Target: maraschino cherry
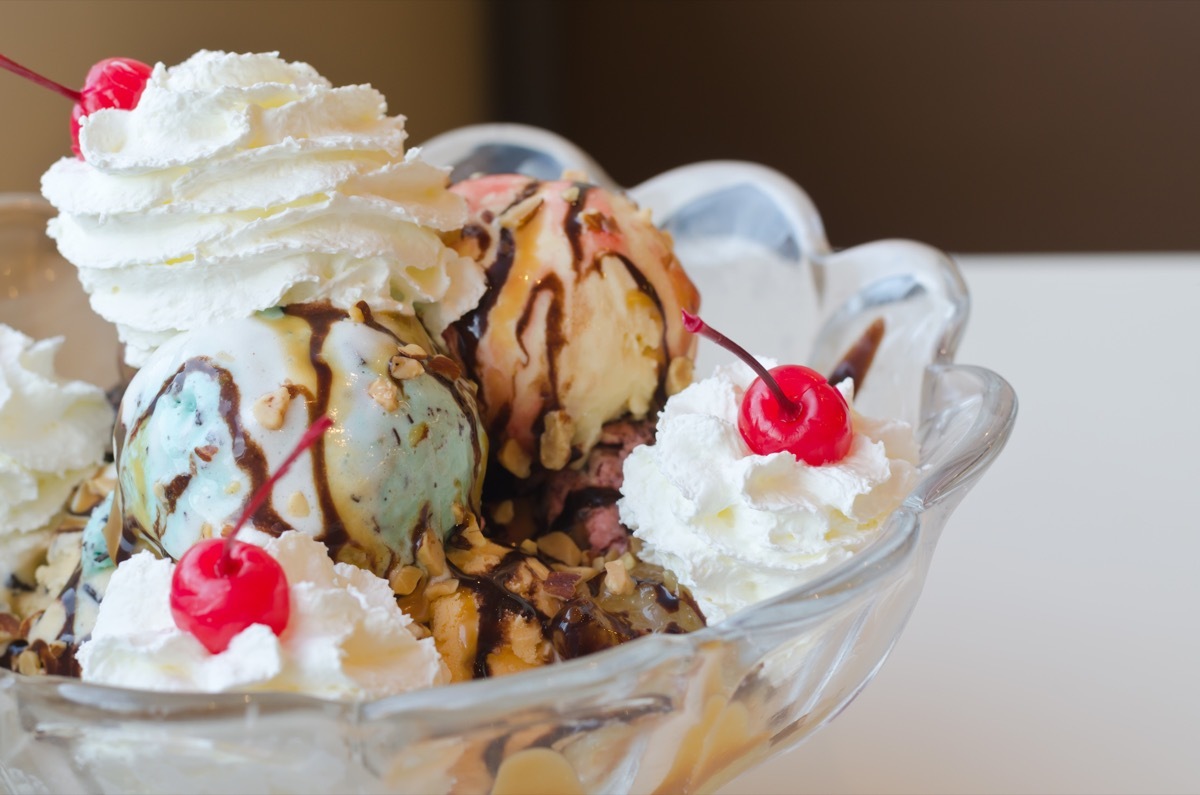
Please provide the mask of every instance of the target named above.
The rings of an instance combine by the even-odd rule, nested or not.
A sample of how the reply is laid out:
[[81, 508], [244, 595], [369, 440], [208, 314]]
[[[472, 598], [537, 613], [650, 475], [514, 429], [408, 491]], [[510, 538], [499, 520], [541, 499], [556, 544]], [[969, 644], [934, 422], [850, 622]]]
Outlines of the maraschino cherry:
[[190, 547], [179, 559], [172, 578], [170, 604], [174, 621], [179, 628], [192, 634], [213, 654], [222, 653], [237, 634], [253, 624], [266, 624], [278, 637], [287, 626], [290, 612], [289, 588], [285, 573], [279, 563], [260, 547], [236, 540], [236, 534], [247, 520], [267, 499], [275, 482], [288, 470], [294, 461], [332, 425], [330, 417], [322, 416], [309, 428], [279, 468], [255, 493], [226, 537], [203, 540]]
[[0, 66], [76, 101], [71, 116], [72, 149], [79, 158], [83, 159], [79, 144], [79, 131], [82, 118], [97, 110], [111, 108], [130, 110], [135, 108], [144, 90], [152, 71], [150, 66], [134, 59], [122, 58], [108, 58], [97, 63], [89, 70], [83, 88], [77, 91], [47, 78], [0, 54]]
[[819, 373], [802, 365], [783, 365], [768, 370], [741, 347], [688, 311], [682, 310], [684, 326], [689, 332], [702, 335], [730, 351], [754, 370], [758, 377], [747, 390], [739, 410], [738, 428], [748, 447], [756, 454], [765, 455], [786, 451], [810, 465], [819, 466], [841, 460], [849, 451], [853, 435], [849, 406], [842, 394]]

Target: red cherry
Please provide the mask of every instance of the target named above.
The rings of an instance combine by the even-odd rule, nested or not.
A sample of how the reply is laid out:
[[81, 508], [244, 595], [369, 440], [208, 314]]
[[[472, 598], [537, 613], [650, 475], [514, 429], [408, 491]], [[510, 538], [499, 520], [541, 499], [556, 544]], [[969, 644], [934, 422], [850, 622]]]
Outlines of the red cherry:
[[79, 132], [82, 118], [97, 110], [108, 108], [130, 110], [136, 107], [152, 72], [152, 67], [137, 60], [125, 58], [108, 58], [97, 63], [88, 72], [79, 100], [72, 110], [71, 123], [72, 148], [76, 155], [82, 159], [82, 154], [79, 147]]
[[226, 539], [215, 538], [202, 541], [190, 547], [180, 559], [173, 574], [170, 597], [171, 611], [177, 626], [191, 633], [213, 654], [223, 652], [235, 636], [253, 624], [265, 624], [278, 636], [286, 629], [289, 617], [289, 586], [281, 565], [261, 547], [235, 540], [226, 553]]
[[849, 452], [853, 434], [849, 407], [843, 395], [818, 372], [800, 365], [785, 365], [770, 369], [769, 373], [798, 409], [782, 406], [762, 377], [755, 380], [745, 394], [739, 412], [738, 427], [748, 446], [760, 456], [785, 451], [813, 466], [839, 461]]
[[279, 563], [261, 548], [236, 540], [236, 535], [245, 522], [265, 502], [273, 486], [301, 454], [317, 440], [333, 423], [328, 416], [322, 416], [309, 427], [275, 473], [256, 490], [226, 539], [208, 539], [193, 545], [179, 559], [172, 578], [170, 604], [174, 621], [179, 628], [191, 633], [213, 654], [225, 651], [232, 638], [251, 625], [264, 623], [278, 636], [287, 626], [289, 614], [289, 588], [285, 573]]
[[733, 353], [759, 375], [746, 392], [739, 410], [738, 428], [747, 445], [755, 454], [764, 455], [786, 451], [810, 465], [818, 466], [839, 461], [848, 454], [853, 435], [849, 406], [841, 393], [816, 371], [799, 365], [785, 365], [768, 370], [741, 347], [684, 309], [683, 322], [688, 331], [707, 337]]
[[72, 150], [82, 159], [78, 138], [81, 119], [96, 110], [105, 108], [132, 109], [137, 105], [152, 72], [151, 67], [139, 61], [125, 58], [108, 58], [94, 65], [88, 72], [83, 90], [76, 91], [36, 73], [0, 54], [0, 66], [67, 97], [75, 101], [71, 117]]

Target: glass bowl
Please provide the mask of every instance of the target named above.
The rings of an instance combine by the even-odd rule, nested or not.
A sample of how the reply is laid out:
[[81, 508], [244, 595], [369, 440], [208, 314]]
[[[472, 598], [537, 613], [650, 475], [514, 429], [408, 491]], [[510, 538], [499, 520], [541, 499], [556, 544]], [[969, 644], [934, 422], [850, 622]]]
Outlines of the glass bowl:
[[[819, 215], [806, 195], [784, 176], [760, 165], [711, 161], [670, 171], [628, 191], [674, 236], [679, 254], [704, 296], [705, 318], [755, 352], [828, 370], [874, 319], [883, 317], [888, 331], [857, 402], [863, 413], [904, 418], [916, 425], [921, 449], [920, 480], [871, 545], [847, 562], [699, 633], [652, 636], [584, 658], [505, 678], [464, 683], [365, 703], [333, 703], [286, 694], [173, 695], [107, 688], [67, 679], [0, 673], [0, 785], [11, 792], [342, 792], [346, 793], [689, 792], [712, 790], [748, 767], [799, 742], [844, 709], [884, 662], [918, 599], [938, 537], [950, 513], [1003, 447], [1015, 420], [1016, 398], [1007, 382], [986, 369], [953, 363], [970, 303], [962, 278], [947, 255], [919, 243], [890, 239], [835, 252], [826, 242]], [[483, 125], [445, 133], [422, 147], [427, 159], [453, 166], [457, 176], [510, 170], [553, 179], [570, 168], [612, 187], [611, 181], [585, 153], [549, 132], [513, 125]], [[698, 372], [704, 374], [720, 356], [705, 344]]]

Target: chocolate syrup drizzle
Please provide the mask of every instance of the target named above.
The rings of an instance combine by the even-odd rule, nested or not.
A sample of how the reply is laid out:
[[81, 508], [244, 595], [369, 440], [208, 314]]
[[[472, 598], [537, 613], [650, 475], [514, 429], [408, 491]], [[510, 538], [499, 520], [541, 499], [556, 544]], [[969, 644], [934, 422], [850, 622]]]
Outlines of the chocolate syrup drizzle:
[[[166, 379], [141, 415], [135, 420], [128, 434], [118, 434], [118, 438], [132, 438], [151, 417], [159, 401], [165, 395], [176, 395], [181, 392], [188, 377], [195, 375], [209, 378], [217, 383], [219, 391], [218, 412], [229, 431], [234, 458], [240, 469], [246, 472], [252, 482], [246, 499], [265, 482], [269, 474], [266, 457], [259, 446], [246, 435], [239, 418], [240, 392], [231, 373], [206, 357], [194, 357], [184, 362], [175, 373]], [[119, 564], [129, 557], [138, 547], [139, 540], [161, 557], [170, 557], [161, 542], [165, 527], [165, 515], [160, 512], [153, 528], [145, 528], [127, 511], [123, 517], [121, 540], [114, 562]], [[254, 515], [255, 523], [261, 529], [276, 535], [292, 528], [274, 509], [268, 499]], [[177, 476], [167, 488], [166, 495], [169, 508], [173, 510], [187, 483], [180, 478], [190, 479], [192, 474]]]
[[[485, 273], [487, 289], [478, 306], [451, 326], [445, 336], [471, 376], [477, 379], [476, 356], [478, 345], [487, 332], [489, 317], [511, 273], [516, 257], [516, 245], [512, 230], [502, 224], [504, 215], [540, 190], [543, 182], [531, 178], [511, 202], [495, 217], [499, 219], [495, 254]], [[570, 245], [573, 257], [571, 266], [578, 279], [590, 269], [597, 269], [603, 257], [614, 256], [620, 260], [640, 291], [651, 299], [662, 321], [661, 360], [659, 364], [655, 400], [659, 406], [666, 401], [666, 383], [669, 360], [668, 321], [662, 300], [650, 280], [628, 257], [616, 252], [600, 251], [591, 262], [584, 262], [583, 236], [585, 228], [580, 216], [586, 206], [588, 193], [595, 188], [587, 183], [575, 182], [577, 193], [570, 202], [563, 223], [563, 231]], [[567, 341], [563, 329], [563, 306], [566, 288], [558, 275], [552, 273], [543, 277], [532, 287], [515, 329], [517, 341], [526, 357], [531, 353], [525, 348], [524, 335], [533, 318], [534, 307], [543, 292], [551, 293], [551, 301], [546, 313], [546, 354], [548, 366], [548, 389], [533, 428], [535, 432], [541, 429], [546, 414], [561, 407], [558, 359]], [[509, 405], [488, 408], [493, 414], [489, 429], [496, 438], [492, 449], [498, 453], [500, 439], [512, 413]], [[485, 258], [491, 235], [477, 224], [469, 224], [462, 234], [479, 242]]]
[[847, 350], [842, 359], [833, 369], [827, 380], [831, 384], [836, 385], [846, 378], [853, 378], [856, 392], [860, 392], [864, 381], [882, 341], [885, 330], [885, 322], [883, 318], [876, 318], [853, 345]]
[[[269, 477], [267, 458], [261, 448], [247, 435], [239, 420], [240, 391], [231, 373], [205, 357], [196, 357], [187, 361], [168, 379], [133, 425], [129, 438], [136, 434], [153, 413], [159, 400], [166, 394], [176, 394], [183, 389], [185, 379], [196, 373], [217, 381], [220, 392], [218, 411], [229, 430], [235, 462], [249, 477], [251, 484], [247, 500]], [[323, 302], [283, 307], [284, 314], [304, 321], [310, 329], [308, 351], [316, 382], [315, 392], [294, 384], [286, 385], [290, 395], [304, 397], [310, 424], [328, 412], [332, 391], [333, 371], [322, 352], [333, 324], [348, 317], [347, 312]], [[326, 457], [326, 441], [322, 437], [310, 449], [314, 483], [323, 529], [320, 538], [335, 558], [341, 549], [354, 543], [333, 498]], [[117, 563], [129, 557], [141, 542], [160, 556], [168, 556], [160, 541], [164, 530], [161, 513], [154, 528], [143, 528], [126, 513]], [[277, 536], [294, 528], [278, 514], [269, 498], [252, 518], [258, 528]], [[450, 393], [465, 417], [474, 417], [475, 407], [454, 381], [430, 369], [429, 374]], [[172, 512], [195, 471], [175, 477], [165, 489], [167, 507]], [[409, 341], [399, 339], [395, 332], [377, 321], [366, 303], [359, 303], [365, 325], [388, 336], [399, 346]], [[468, 420], [473, 450], [478, 461], [483, 456], [483, 442], [476, 423]]]

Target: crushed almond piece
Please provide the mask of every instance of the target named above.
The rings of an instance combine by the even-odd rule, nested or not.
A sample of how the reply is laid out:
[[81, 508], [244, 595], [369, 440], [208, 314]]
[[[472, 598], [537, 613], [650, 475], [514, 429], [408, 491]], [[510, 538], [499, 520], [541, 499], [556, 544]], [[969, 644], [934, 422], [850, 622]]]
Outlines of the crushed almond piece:
[[543, 197], [531, 196], [510, 209], [504, 216], [504, 225], [517, 230], [527, 224], [536, 214], [543, 204]]
[[295, 491], [288, 500], [288, 511], [290, 515], [297, 518], [301, 518], [309, 516], [310, 512], [310, 507], [306, 497], [301, 491]]
[[446, 573], [446, 557], [442, 539], [431, 529], [426, 529], [416, 553], [417, 562], [433, 577], [439, 577]]
[[626, 595], [632, 593], [634, 589], [634, 583], [627, 571], [624, 563], [620, 559], [605, 564], [604, 568], [606, 572], [604, 587], [610, 593], [617, 595]]
[[676, 394], [691, 384], [694, 376], [694, 366], [692, 360], [686, 356], [678, 356], [671, 359], [668, 369], [665, 387], [668, 396]]
[[576, 185], [572, 185], [564, 190], [561, 194], [562, 199], [567, 202], [573, 204], [578, 201], [580, 194], [580, 188]]
[[582, 552], [571, 537], [560, 531], [554, 531], [537, 539], [538, 549], [544, 554], [570, 566], [578, 566], [582, 560]]
[[412, 594], [420, 583], [424, 573], [418, 566], [407, 565], [394, 570], [389, 576], [389, 583], [394, 593], [400, 596], [406, 596]]
[[284, 420], [291, 397], [290, 393], [285, 386], [263, 395], [253, 404], [252, 413], [261, 426], [268, 430], [279, 430], [284, 425]]
[[43, 669], [39, 655], [31, 649], [25, 649], [17, 656], [17, 671], [24, 675], [37, 675], [43, 673]]
[[397, 380], [405, 380], [423, 375], [425, 371], [420, 361], [398, 354], [389, 359], [389, 372], [391, 376]]
[[540, 439], [540, 459], [543, 466], [550, 470], [560, 470], [570, 461], [571, 445], [575, 431], [574, 421], [566, 411], [561, 409], [546, 413], [544, 420], [545, 428]]
[[386, 412], [395, 412], [399, 407], [401, 402], [399, 390], [394, 381], [381, 375], [374, 380], [367, 388], [368, 395]]
[[582, 580], [587, 581], [598, 575], [601, 570], [591, 568], [591, 567], [572, 566], [562, 563], [552, 563], [551, 568], [557, 572], [578, 575]]
[[547, 579], [551, 574], [549, 568], [540, 560], [535, 557], [526, 561], [529, 568], [538, 579]]
[[347, 316], [352, 322], [359, 323], [365, 322], [365, 316], [361, 307], [356, 303], [347, 310]]
[[399, 347], [399, 354], [408, 358], [423, 361], [429, 357], [428, 352], [421, 346], [415, 343], [409, 343]]
[[229, 482], [225, 489], [225, 493], [230, 495], [238, 493], [241, 489], [241, 485], [240, 481], [234, 481]]
[[431, 601], [454, 593], [458, 588], [459, 584], [459, 580], [455, 579], [448, 579], [432, 583], [425, 588], [425, 597]]
[[507, 524], [511, 522], [515, 516], [515, 507], [513, 501], [511, 500], [505, 500], [498, 504], [493, 511], [492, 516], [493, 520], [500, 524]]
[[521, 551], [529, 555], [536, 555], [538, 551], [537, 544], [531, 539], [526, 538], [520, 544]]
[[516, 439], [509, 438], [502, 447], [498, 455], [499, 462], [511, 473], [520, 478], [528, 478], [531, 472], [532, 459], [522, 448]]
[[549, 574], [545, 581], [544, 588], [548, 594], [564, 599], [573, 598], [577, 583], [582, 579], [579, 575], [568, 572], [554, 572]]

